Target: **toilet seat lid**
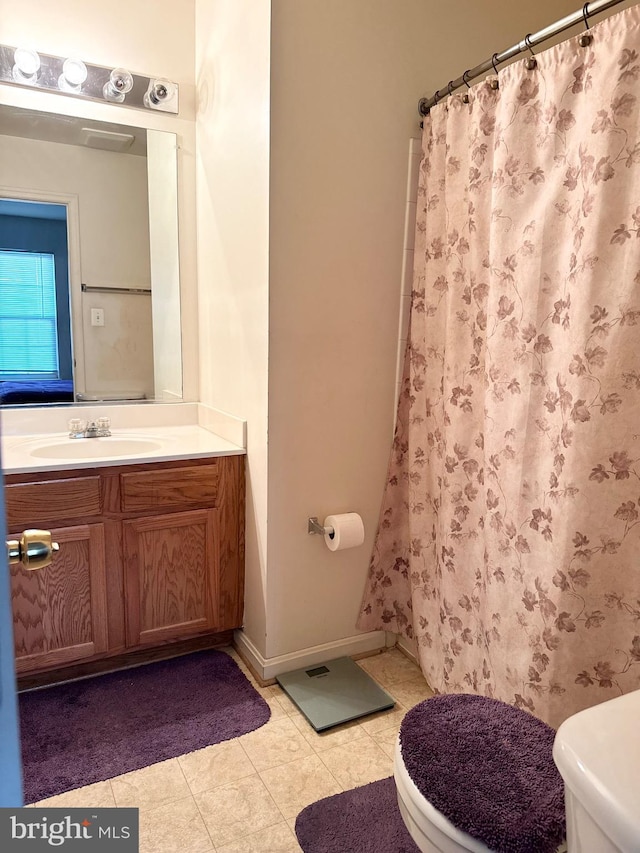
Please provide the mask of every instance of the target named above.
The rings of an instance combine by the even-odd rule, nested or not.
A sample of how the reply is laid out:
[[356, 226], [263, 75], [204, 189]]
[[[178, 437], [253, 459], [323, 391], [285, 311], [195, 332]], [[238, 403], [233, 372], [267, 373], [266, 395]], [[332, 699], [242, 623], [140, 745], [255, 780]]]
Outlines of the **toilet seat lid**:
[[568, 788], [613, 842], [622, 850], [637, 849], [640, 832], [640, 689], [576, 713], [561, 724], [556, 735], [553, 750], [553, 758]]
[[542, 853], [554, 851], [565, 836], [564, 784], [552, 758], [552, 749], [555, 731], [533, 715], [498, 700], [469, 694], [452, 694], [433, 697], [420, 703], [407, 713], [400, 728], [400, 742], [402, 759], [412, 781], [423, 796], [458, 829], [481, 841], [491, 850], [525, 853]]

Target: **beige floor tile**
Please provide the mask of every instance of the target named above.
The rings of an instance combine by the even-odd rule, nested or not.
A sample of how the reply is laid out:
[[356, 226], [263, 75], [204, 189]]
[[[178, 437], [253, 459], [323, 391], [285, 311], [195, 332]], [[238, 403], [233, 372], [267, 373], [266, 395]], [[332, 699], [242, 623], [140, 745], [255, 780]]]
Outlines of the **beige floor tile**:
[[393, 775], [393, 761], [370, 736], [366, 735], [346, 746], [339, 746], [319, 753], [319, 757], [344, 790], [363, 785]]
[[260, 832], [254, 833], [227, 845], [223, 845], [217, 848], [217, 853], [300, 853], [301, 849], [294, 834], [287, 822], [283, 822]]
[[254, 685], [256, 690], [263, 698], [267, 699], [273, 697], [279, 697], [283, 691], [279, 686], [280, 685], [274, 684], [276, 685], [268, 685], [264, 687], [258, 685]]
[[419, 667], [396, 649], [391, 649], [380, 654], [357, 660], [357, 664], [383, 686], [387, 687], [412, 678], [421, 674]]
[[184, 799], [140, 813], [140, 853], [198, 853], [214, 853], [214, 847], [194, 799], [190, 796]]
[[349, 743], [366, 734], [357, 720], [317, 733], [301, 713], [290, 715], [290, 719], [305, 739], [316, 752], [336, 746]]
[[298, 730], [292, 720], [288, 717], [273, 722], [241, 737], [241, 742], [243, 747], [256, 769], [260, 771], [312, 754], [313, 749]]
[[402, 721], [407, 711], [405, 707], [396, 702], [394, 708], [374, 714], [362, 719], [361, 724], [362, 729], [372, 736], [378, 732], [388, 728], [393, 725], [399, 730]]
[[317, 755], [313, 755], [261, 772], [260, 775], [268, 790], [285, 818], [293, 818], [306, 806], [318, 800], [341, 792], [341, 787]]
[[110, 781], [99, 782], [57, 795], [40, 801], [33, 805], [37, 806], [60, 808], [92, 808], [115, 807], [116, 804]]
[[197, 793], [255, 774], [255, 769], [238, 739], [235, 739], [207, 747], [182, 756], [177, 759], [192, 793]]
[[377, 732], [371, 735], [375, 741], [385, 753], [392, 759], [394, 758], [395, 751], [398, 734], [398, 729], [395, 725]]
[[111, 782], [117, 807], [137, 807], [141, 809], [151, 809], [187, 798], [191, 792], [181, 769], [178, 759], [172, 759], [114, 778]]
[[216, 848], [282, 822], [283, 816], [258, 774], [194, 795], [195, 800]]
[[271, 712], [270, 721], [273, 721], [286, 718], [289, 714], [280, 701], [279, 697], [272, 695], [267, 695], [263, 697], [269, 706]]
[[296, 704], [292, 701], [288, 694], [278, 685], [276, 685], [276, 695], [280, 703], [287, 714], [300, 714], [300, 711]]
[[419, 674], [408, 680], [397, 683], [389, 687], [389, 691], [394, 698], [409, 710], [418, 703], [433, 696], [433, 692], [429, 687], [423, 676]]

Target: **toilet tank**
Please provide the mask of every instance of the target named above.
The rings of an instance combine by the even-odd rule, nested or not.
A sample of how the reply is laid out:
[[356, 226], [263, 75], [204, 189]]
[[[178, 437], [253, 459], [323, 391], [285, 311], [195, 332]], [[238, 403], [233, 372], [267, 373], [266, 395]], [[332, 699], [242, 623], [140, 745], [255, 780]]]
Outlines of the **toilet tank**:
[[580, 712], [569, 718], [559, 727], [554, 741], [553, 758], [565, 782], [567, 818], [567, 837], [569, 853], [638, 853], [640, 849], [640, 689]]

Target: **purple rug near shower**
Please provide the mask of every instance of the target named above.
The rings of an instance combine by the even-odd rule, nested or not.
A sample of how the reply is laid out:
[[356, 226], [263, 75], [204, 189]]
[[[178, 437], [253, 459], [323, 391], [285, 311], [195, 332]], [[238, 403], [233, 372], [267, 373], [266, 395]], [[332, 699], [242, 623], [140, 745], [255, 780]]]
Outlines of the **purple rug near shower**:
[[253, 731], [268, 721], [271, 710], [228, 654], [214, 650], [206, 650], [167, 660], [20, 694], [19, 701], [25, 803], [30, 803], [70, 790], [107, 779]]
[[295, 829], [299, 843], [305, 853], [419, 853], [418, 848], [411, 838], [403, 822], [397, 802], [396, 789], [393, 776], [315, 802], [301, 811], [296, 820]]

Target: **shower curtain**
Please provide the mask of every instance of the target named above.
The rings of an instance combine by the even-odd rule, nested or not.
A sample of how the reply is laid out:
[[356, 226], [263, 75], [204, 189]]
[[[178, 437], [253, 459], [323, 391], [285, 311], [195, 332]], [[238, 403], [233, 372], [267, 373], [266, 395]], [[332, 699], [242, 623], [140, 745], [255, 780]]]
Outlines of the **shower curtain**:
[[375, 547], [357, 627], [393, 631], [414, 642], [426, 680], [439, 692], [467, 692], [491, 696], [523, 708], [555, 726], [575, 711], [640, 687], [640, 51], [640, 7], [632, 7], [592, 27], [587, 46], [573, 38], [538, 55], [535, 69], [523, 60], [435, 107], [424, 123], [410, 329], [394, 444]]

